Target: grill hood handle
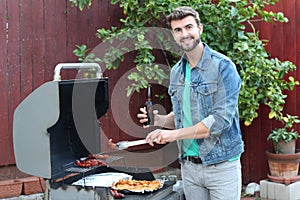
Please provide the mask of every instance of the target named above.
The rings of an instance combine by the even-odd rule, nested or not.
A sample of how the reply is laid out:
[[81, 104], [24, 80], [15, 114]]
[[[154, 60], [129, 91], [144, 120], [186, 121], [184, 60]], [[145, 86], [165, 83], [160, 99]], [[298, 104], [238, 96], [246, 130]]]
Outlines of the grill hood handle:
[[99, 64], [95, 63], [60, 63], [56, 65], [54, 72], [54, 81], [58, 81], [61, 80], [61, 76], [60, 73], [61, 69], [90, 69], [95, 68], [97, 70], [96, 77], [98, 78], [102, 78], [102, 72]]

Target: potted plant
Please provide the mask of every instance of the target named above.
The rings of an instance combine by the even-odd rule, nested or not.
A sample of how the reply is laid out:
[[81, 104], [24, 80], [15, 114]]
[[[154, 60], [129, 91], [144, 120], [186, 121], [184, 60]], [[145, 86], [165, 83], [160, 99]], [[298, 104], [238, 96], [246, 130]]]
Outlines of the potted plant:
[[277, 128], [271, 131], [267, 139], [273, 142], [274, 151], [266, 151], [270, 172], [268, 176], [271, 181], [277, 182], [281, 182], [287, 184], [300, 180], [300, 178], [298, 175], [300, 156], [300, 152], [296, 150], [296, 140], [300, 137], [297, 131], [293, 130], [293, 125], [300, 122], [297, 116], [286, 115], [285, 117], [281, 117], [279, 120], [285, 124], [282, 128]]
[[294, 154], [296, 151], [296, 140], [300, 137], [297, 131], [295, 131], [292, 127], [295, 123], [299, 123], [300, 121], [297, 116], [286, 115], [288, 116], [284, 117], [283, 116], [284, 127], [280, 128], [273, 129], [270, 133], [267, 139], [273, 142], [275, 153], [280, 154], [280, 153], [285, 154]]

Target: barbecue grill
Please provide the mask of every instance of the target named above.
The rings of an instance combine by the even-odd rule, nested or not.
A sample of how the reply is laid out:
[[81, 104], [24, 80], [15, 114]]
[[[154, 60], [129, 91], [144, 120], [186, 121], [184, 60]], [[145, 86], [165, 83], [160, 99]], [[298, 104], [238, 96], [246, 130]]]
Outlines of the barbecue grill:
[[[108, 85], [108, 78], [102, 77], [101, 69], [99, 65], [95, 63], [63, 63], [56, 65], [54, 73], [54, 80], [43, 84], [24, 99], [16, 109], [14, 114], [13, 129], [13, 134], [14, 150], [17, 167], [25, 173], [43, 178], [46, 180], [48, 199], [114, 199], [108, 186], [75, 185], [73, 183], [80, 180], [84, 182], [85, 178], [95, 174], [114, 173], [125, 173], [137, 180], [154, 180], [154, 177], [150, 169], [124, 166], [117, 166], [111, 167], [110, 163], [124, 158], [112, 155], [106, 160], [107, 166], [81, 167], [77, 166], [74, 161], [92, 154], [101, 155], [100, 128], [99, 118], [105, 114], [109, 108]], [[144, 193], [126, 193], [124, 199], [180, 199], [179, 195], [172, 195], [172, 187], [176, 182], [167, 180], [162, 188], [152, 192]], [[65, 80], [61, 80], [61, 69], [94, 69], [97, 78]]]

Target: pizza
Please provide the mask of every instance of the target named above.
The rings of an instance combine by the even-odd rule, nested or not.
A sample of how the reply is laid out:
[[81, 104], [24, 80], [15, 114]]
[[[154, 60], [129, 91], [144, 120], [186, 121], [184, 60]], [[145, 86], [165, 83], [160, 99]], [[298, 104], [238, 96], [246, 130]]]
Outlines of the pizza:
[[129, 191], [134, 192], [154, 191], [162, 187], [163, 185], [162, 181], [158, 180], [154, 180], [150, 181], [146, 180], [134, 180], [130, 179], [124, 180], [126, 179], [120, 179], [118, 182], [114, 183], [113, 182], [112, 188], [118, 190], [125, 190]]

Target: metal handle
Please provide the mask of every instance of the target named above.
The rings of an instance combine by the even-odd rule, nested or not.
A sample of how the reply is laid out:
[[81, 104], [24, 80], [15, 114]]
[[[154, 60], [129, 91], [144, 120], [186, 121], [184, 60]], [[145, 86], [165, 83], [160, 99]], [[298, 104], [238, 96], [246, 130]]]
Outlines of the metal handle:
[[141, 139], [143, 140], [128, 141], [123, 141], [116, 143], [116, 147], [118, 150], [127, 149], [128, 147], [140, 145], [145, 144], [147, 143], [145, 139]]
[[61, 78], [60, 72], [62, 68], [67, 69], [80, 69], [85, 68], [83, 69], [95, 68], [97, 70], [96, 75], [97, 78], [102, 78], [102, 72], [99, 64], [95, 63], [60, 63], [56, 65], [54, 72], [54, 81], [58, 81], [62, 79]]
[[[117, 143], [116, 144], [116, 149], [121, 150], [126, 149], [130, 147], [140, 145], [149, 143], [144, 139], [140, 139], [142, 140], [128, 141], [121, 141]], [[155, 139], [152, 141], [154, 142], [157, 140]]]

